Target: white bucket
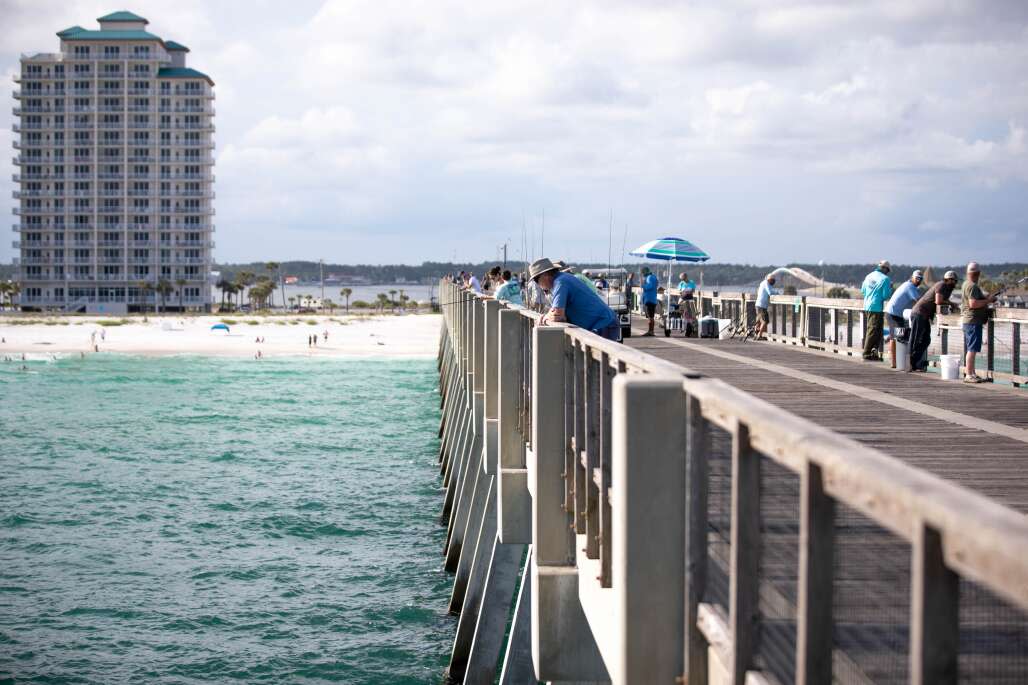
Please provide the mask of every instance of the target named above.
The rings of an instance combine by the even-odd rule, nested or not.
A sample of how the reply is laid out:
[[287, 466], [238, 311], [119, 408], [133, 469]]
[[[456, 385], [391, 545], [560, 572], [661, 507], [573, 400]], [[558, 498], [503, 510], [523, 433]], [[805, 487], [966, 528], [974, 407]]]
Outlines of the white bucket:
[[897, 341], [895, 344], [896, 353], [895, 366], [897, 371], [906, 371], [910, 369], [909, 348], [908, 343]]
[[718, 319], [719, 333], [719, 339], [726, 339], [730, 338], [732, 333], [731, 327], [732, 319]]
[[947, 354], [945, 355], [940, 355], [940, 366], [941, 376], [943, 380], [959, 380], [961, 355]]

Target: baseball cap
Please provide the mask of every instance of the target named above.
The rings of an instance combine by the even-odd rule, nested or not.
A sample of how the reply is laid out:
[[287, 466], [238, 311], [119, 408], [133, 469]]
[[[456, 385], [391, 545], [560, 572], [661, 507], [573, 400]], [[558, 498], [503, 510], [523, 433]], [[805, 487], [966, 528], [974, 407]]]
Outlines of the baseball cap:
[[877, 265], [881, 268], [890, 269], [891, 267], [890, 263], [886, 260], [881, 260]]
[[922, 271], [920, 270], [914, 270], [911, 277], [914, 278], [918, 278], [923, 280], [924, 275]]
[[950, 270], [944, 273], [944, 280], [959, 280], [956, 271]]
[[968, 263], [968, 264], [966, 269], [967, 273], [979, 273], [980, 271], [979, 265], [976, 261], [972, 261]]

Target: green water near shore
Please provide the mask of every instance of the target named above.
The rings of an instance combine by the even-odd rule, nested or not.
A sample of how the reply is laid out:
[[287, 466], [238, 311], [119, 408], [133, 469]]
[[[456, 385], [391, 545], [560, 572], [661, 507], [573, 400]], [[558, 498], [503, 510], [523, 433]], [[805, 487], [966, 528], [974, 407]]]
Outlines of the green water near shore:
[[444, 615], [449, 582], [441, 567], [442, 528], [438, 525], [437, 452], [438, 399], [433, 361], [268, 359], [262, 361], [185, 357], [145, 358], [104, 354], [0, 367], [0, 682], [254, 682], [439, 683], [452, 637], [453, 621]]

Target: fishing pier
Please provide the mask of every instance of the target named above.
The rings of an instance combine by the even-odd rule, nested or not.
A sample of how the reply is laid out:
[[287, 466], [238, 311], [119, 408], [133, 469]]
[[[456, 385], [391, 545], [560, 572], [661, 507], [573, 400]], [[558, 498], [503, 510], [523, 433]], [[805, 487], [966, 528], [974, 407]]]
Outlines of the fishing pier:
[[[646, 337], [614, 343], [571, 325], [540, 326], [539, 314], [479, 297], [443, 282], [440, 344], [442, 521], [448, 530], [442, 558], [454, 581], [448, 610], [458, 617], [448, 676], [454, 683], [690, 683], [1028, 683], [1028, 398], [1024, 388], [965, 385], [853, 361], [855, 302], [775, 297], [769, 342]], [[989, 336], [1014, 341], [1012, 368], [999, 371], [990, 355], [990, 374], [1016, 385], [1028, 382], [1019, 365], [1021, 316], [1004, 311]], [[743, 296], [700, 295], [699, 306], [707, 314], [750, 318], [753, 304]]]

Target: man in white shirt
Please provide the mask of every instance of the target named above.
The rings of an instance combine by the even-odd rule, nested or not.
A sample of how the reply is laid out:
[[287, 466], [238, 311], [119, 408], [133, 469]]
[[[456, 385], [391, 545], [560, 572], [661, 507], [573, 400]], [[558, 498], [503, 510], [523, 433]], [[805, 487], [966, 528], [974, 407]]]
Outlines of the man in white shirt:
[[769, 312], [768, 310], [771, 296], [779, 292], [773, 287], [776, 281], [774, 273], [768, 275], [758, 288], [756, 304], [757, 322], [756, 336], [757, 340], [766, 339], [767, 324], [769, 323]]

